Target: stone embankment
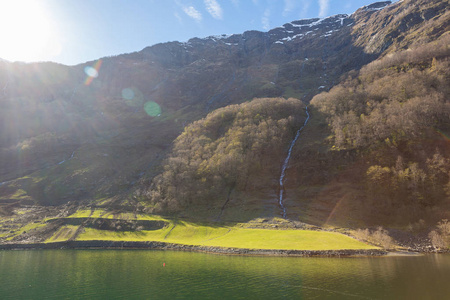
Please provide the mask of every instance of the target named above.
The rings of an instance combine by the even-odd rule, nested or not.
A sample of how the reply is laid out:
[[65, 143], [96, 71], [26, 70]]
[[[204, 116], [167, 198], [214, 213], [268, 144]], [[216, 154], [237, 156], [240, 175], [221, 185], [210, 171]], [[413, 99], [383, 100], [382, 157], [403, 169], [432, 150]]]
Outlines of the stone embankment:
[[261, 249], [230, 248], [206, 246], [185, 245], [160, 242], [105, 241], [74, 241], [47, 243], [19, 244], [0, 244], [0, 250], [14, 250], [37, 249], [137, 249], [160, 250], [165, 250], [186, 251], [212, 253], [235, 255], [256, 255], [279, 256], [301, 256], [308, 257], [313, 256], [336, 257], [363, 256], [378, 256], [387, 255], [387, 251], [378, 249], [366, 250], [283, 250]]

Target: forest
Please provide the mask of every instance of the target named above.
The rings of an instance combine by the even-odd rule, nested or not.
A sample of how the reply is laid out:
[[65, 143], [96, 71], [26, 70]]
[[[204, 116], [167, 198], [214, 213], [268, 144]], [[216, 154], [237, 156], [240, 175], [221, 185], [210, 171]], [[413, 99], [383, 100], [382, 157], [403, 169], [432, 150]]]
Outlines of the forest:
[[300, 126], [305, 119], [304, 104], [297, 99], [271, 98], [261, 98], [241, 104], [228, 106], [214, 111], [201, 120], [194, 122], [185, 128], [183, 133], [175, 140], [172, 152], [165, 162], [163, 172], [153, 179], [150, 189], [141, 194], [155, 205], [157, 210], [176, 211], [191, 205], [204, 205], [209, 207], [219, 205], [216, 199], [224, 199], [231, 190], [244, 191], [255, 190], [260, 184], [266, 184], [259, 175], [263, 172], [278, 173], [280, 164], [289, 144]]
[[432, 43], [392, 54], [388, 55], [365, 66], [358, 72], [353, 72], [344, 81], [327, 92], [317, 95], [311, 102], [326, 118], [332, 132], [333, 150], [354, 149], [368, 160], [365, 173], [365, 194], [374, 206], [382, 206], [387, 210], [406, 209], [413, 210], [412, 214], [417, 216], [424, 207], [431, 209], [437, 205], [444, 204], [450, 195], [450, 166], [448, 137], [444, 134], [450, 128], [449, 75], [448, 47], [450, 38], [446, 36]]

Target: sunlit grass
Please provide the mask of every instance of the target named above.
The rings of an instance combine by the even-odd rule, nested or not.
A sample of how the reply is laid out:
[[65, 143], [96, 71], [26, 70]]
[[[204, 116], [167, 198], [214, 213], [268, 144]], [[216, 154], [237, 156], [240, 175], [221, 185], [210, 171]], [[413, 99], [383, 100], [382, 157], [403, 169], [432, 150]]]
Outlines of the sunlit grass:
[[10, 199], [16, 199], [18, 200], [28, 198], [28, 195], [26, 191], [22, 189], [17, 189], [14, 194], [10, 195], [9, 196]]
[[87, 218], [85, 217], [97, 218], [101, 217], [105, 214], [105, 210], [101, 209], [95, 209], [93, 212], [89, 209], [81, 209], [79, 210], [78, 210], [73, 214], [67, 217], [70, 218]]
[[137, 214], [137, 220], [158, 220], [167, 221], [167, 219], [161, 216], [157, 215], [140, 214]]
[[265, 249], [303, 250], [328, 250], [351, 249], [371, 249], [375, 248], [346, 236], [338, 233], [302, 230], [279, 230], [257, 229], [248, 229], [240, 228], [238, 229], [233, 229], [229, 234], [207, 242], [203, 245], [210, 246], [216, 246], [236, 248]]
[[[82, 209], [74, 213], [70, 218], [80, 218], [87, 217], [96, 218], [100, 217], [110, 219], [164, 221], [168, 224], [164, 228], [156, 230], [128, 231], [114, 231], [84, 228], [76, 240], [139, 241], [151, 241], [190, 245], [235, 248], [262, 249], [305, 250], [328, 250], [351, 249], [372, 249], [377, 248], [338, 233], [318, 231], [288, 229], [278, 230], [271, 228], [248, 228], [245, 223], [230, 225], [206, 223], [200, 223], [178, 220], [172, 220], [157, 215], [126, 213], [120, 213], [98, 209], [93, 210], [87, 209]], [[72, 237], [79, 226], [64, 225], [46, 242], [65, 241]], [[278, 219], [277, 225], [282, 227], [284, 219]], [[257, 219], [255, 223], [261, 223]]]
[[79, 209], [67, 218], [88, 218], [86, 217], [95, 218], [117, 219], [132, 220], [167, 220], [163, 217], [156, 215], [140, 214], [128, 213], [130, 212], [122, 213], [116, 213], [113, 211], [108, 211], [104, 209], [97, 208], [92, 211], [91, 209]]
[[69, 225], [64, 225], [66, 226], [62, 226], [59, 230], [54, 233], [52, 237], [47, 240], [47, 242], [55, 242], [66, 241], [72, 237], [75, 233], [79, 226]]
[[103, 218], [112, 219], [132, 220], [135, 219], [135, 217], [134, 213], [126, 212], [124, 213], [108, 212], [102, 216]]
[[16, 229], [13, 233], [4, 234], [4, 236], [10, 236], [5, 240], [9, 241], [15, 237], [19, 235], [23, 234], [29, 231], [38, 229], [38, 228], [46, 226], [48, 224], [42, 223], [30, 223]]
[[328, 250], [351, 249], [372, 249], [376, 248], [341, 234], [332, 232], [311, 231], [305, 230], [288, 230], [252, 229], [229, 226], [216, 226], [186, 222], [182, 221], [174, 222], [171, 221], [169, 226], [159, 230], [128, 232], [117, 232], [87, 228], [79, 236], [77, 240], [99, 240], [122, 241], [152, 241], [191, 245], [236, 248], [263, 249], [304, 250]]
[[82, 209], [77, 211], [73, 214], [67, 217], [70, 218], [76, 218], [89, 217], [91, 214], [91, 210], [86, 210]]

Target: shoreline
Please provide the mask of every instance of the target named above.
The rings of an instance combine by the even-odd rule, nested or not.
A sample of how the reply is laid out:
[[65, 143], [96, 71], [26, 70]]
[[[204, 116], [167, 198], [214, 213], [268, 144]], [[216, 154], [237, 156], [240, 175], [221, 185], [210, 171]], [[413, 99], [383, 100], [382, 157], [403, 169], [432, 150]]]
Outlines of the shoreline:
[[123, 249], [162, 250], [197, 252], [216, 254], [235, 255], [268, 256], [285, 256], [308, 257], [344, 257], [367, 256], [386, 256], [391, 252], [380, 249], [368, 249], [352, 250], [348, 249], [336, 250], [293, 250], [271, 249], [224, 248], [224, 247], [187, 245], [159, 242], [112, 241], [96, 240], [90, 241], [70, 241], [47, 243], [13, 244], [0, 244], [0, 250], [22, 250], [55, 249], [88, 249], [119, 250]]

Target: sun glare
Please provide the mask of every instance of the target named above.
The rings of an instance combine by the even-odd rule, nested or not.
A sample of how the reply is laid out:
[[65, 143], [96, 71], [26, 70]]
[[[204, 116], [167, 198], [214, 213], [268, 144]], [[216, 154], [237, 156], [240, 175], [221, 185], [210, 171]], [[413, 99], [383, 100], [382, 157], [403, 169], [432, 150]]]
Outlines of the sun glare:
[[5, 0], [0, 2], [0, 58], [12, 61], [22, 61], [27, 62], [48, 60], [60, 54], [61, 50], [61, 46], [58, 41], [56, 31], [47, 12], [39, 1], [35, 0]]

